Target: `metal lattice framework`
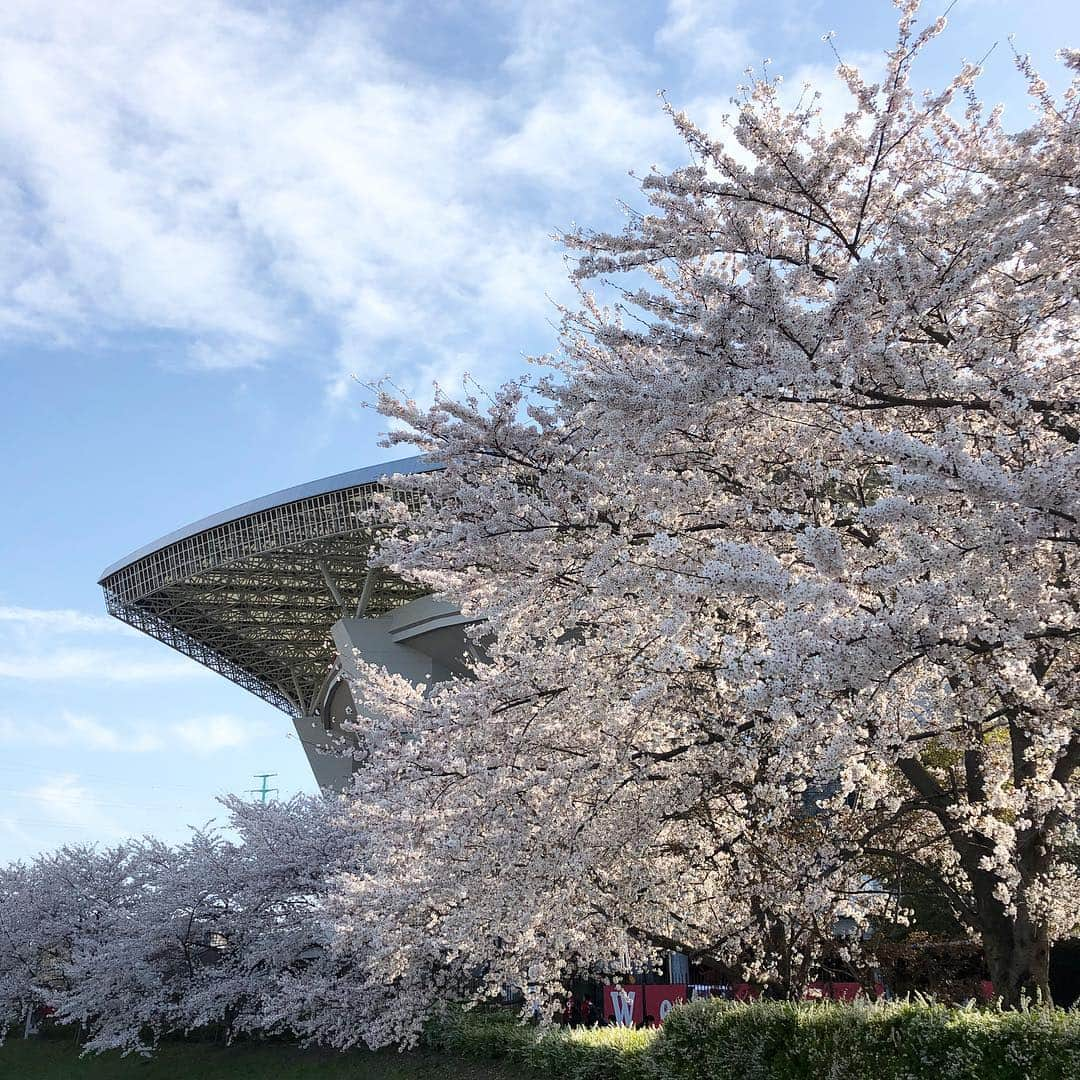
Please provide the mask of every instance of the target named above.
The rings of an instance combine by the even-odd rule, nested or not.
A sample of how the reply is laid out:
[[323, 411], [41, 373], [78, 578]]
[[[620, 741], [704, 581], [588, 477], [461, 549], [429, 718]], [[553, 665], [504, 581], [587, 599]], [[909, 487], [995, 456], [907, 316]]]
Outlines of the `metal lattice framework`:
[[[382, 479], [392, 474], [423, 471], [435, 467], [418, 457], [350, 473], [290, 489], [205, 520], [152, 544], [105, 571], [100, 581], [109, 613], [225, 676], [296, 718], [312, 712], [333, 670], [336, 654], [329, 630], [338, 619], [353, 614], [379, 615], [423, 595], [425, 590], [369, 568], [369, 555], [377, 528], [369, 523], [376, 493], [388, 491]], [[413, 500], [417, 495], [396, 490], [394, 498]]]

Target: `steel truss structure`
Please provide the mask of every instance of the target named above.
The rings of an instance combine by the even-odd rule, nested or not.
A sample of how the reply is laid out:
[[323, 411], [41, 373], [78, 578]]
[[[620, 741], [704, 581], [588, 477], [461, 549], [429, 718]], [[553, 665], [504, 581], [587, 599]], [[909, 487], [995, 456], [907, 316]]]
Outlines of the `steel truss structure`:
[[142, 549], [105, 571], [100, 580], [109, 613], [212, 669], [296, 718], [313, 714], [335, 670], [336, 652], [329, 633], [333, 624], [344, 616], [382, 614], [423, 595], [426, 591], [368, 566], [377, 527], [369, 521], [377, 493], [390, 491], [396, 499], [416, 499], [415, 493], [389, 489], [383, 481], [393, 473], [414, 473], [438, 467], [419, 457], [328, 478], [278, 493], [203, 520]]

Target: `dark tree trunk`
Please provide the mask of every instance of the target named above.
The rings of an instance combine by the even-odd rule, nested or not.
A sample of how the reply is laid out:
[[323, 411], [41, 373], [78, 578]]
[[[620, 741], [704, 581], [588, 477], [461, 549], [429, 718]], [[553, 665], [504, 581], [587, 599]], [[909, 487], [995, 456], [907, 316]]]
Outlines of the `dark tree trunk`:
[[[968, 872], [972, 880], [985, 956], [995, 994], [1005, 1008], [1016, 1009], [1024, 1003], [1050, 1006], [1049, 969], [1050, 941], [1048, 927], [1044, 919], [1033, 919], [1022, 891], [1015, 899], [1016, 913], [1009, 912], [993, 893], [996, 878], [984, 871], [969, 867]], [[1031, 873], [1034, 869], [1042, 869], [1041, 848], [1037, 842], [1031, 842], [1021, 859], [1021, 870], [1027, 880], [1032, 880]]]
[[[1045, 878], [1051, 859], [1046, 839], [1046, 825], [1021, 831], [1017, 838], [1019, 888], [1013, 899], [1016, 911], [1011, 913], [994, 892], [999, 883], [997, 876], [983, 867], [983, 857], [994, 848], [990, 839], [976, 834], [965, 835], [950, 815], [946, 793], [918, 760], [904, 758], [897, 763], [905, 776], [925, 799], [951, 838], [971, 885], [973, 903], [967, 917], [969, 925], [980, 933], [995, 995], [1007, 1009], [1016, 1009], [1024, 1003], [1050, 1005], [1049, 970], [1050, 937], [1045, 919], [1032, 919], [1025, 894], [1030, 884]], [[965, 752], [964, 763], [967, 793], [972, 802], [981, 802], [985, 794], [985, 751], [978, 749]], [[1029, 741], [1024, 733], [1013, 731], [1014, 775], [1018, 784], [1025, 781], [1032, 767], [1024, 755]], [[1058, 764], [1053, 778], [1066, 783], [1070, 774]], [[1070, 755], [1080, 745], [1070, 743]]]
[[795, 1000], [798, 994], [793, 977], [791, 947], [783, 922], [777, 921], [770, 930], [769, 939], [770, 948], [775, 951], [777, 958], [777, 968], [778, 996], [788, 1000]]
[[1050, 944], [1045, 926], [1034, 928], [1023, 919], [1007, 920], [1012, 925], [1003, 932], [997, 929], [983, 931], [983, 943], [995, 995], [1005, 1008], [1016, 1009], [1024, 1003], [1048, 1005], [1052, 1003], [1049, 984], [1049, 964]]

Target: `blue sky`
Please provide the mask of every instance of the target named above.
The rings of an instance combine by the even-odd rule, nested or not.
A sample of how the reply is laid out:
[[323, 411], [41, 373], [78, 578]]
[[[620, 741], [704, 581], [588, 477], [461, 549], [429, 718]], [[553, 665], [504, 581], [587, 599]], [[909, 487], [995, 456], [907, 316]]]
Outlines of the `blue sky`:
[[[362, 406], [361, 380], [387, 376], [423, 396], [435, 380], [452, 389], [465, 372], [490, 385], [523, 369], [523, 356], [552, 348], [552, 298], [567, 297], [563, 261], [551, 233], [574, 222], [616, 227], [620, 200], [642, 204], [631, 174], [685, 159], [657, 102], [657, 89], [707, 127], [723, 113], [745, 67], [767, 57], [793, 91], [808, 79], [822, 86], [828, 111], [844, 107], [821, 34], [834, 29], [840, 54], [873, 70], [892, 37], [893, 9], [885, 2], [523, 0], [261, 4], [203, 0], [113, 0], [109, 3], [16, 0], [0, 13], [0, 341], [3, 528], [0, 532], [0, 861], [70, 842], [152, 832], [173, 839], [217, 814], [215, 794], [251, 788], [253, 773], [274, 772], [283, 794], [315, 787], [286, 717], [190, 661], [106, 618], [96, 581], [100, 570], [133, 549], [196, 518], [282, 487], [394, 456], [377, 446], [381, 422]], [[959, 0], [922, 70], [932, 84], [998, 42], [983, 79], [984, 97], [1005, 102], [1011, 124], [1026, 123], [1021, 83], [1011, 68], [1008, 34], [1061, 84], [1051, 58], [1058, 47], [1080, 45], [1080, 5], [1064, 0]]]

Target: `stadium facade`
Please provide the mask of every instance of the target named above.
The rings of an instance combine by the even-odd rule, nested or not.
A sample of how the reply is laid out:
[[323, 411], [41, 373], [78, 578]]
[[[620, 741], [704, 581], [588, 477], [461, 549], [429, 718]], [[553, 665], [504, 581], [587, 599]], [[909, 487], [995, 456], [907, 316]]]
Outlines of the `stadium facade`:
[[369, 564], [378, 526], [370, 523], [370, 512], [389, 475], [424, 472], [439, 467], [421, 456], [339, 474], [271, 494], [202, 519], [143, 547], [105, 570], [100, 579], [109, 613], [196, 660], [277, 707], [291, 718], [320, 787], [341, 790], [351, 773], [351, 760], [332, 749], [343, 737], [342, 724], [355, 710], [349, 684], [358, 656], [418, 682], [436, 682], [466, 671], [462, 661], [471, 647], [464, 630], [467, 621], [456, 608]]

